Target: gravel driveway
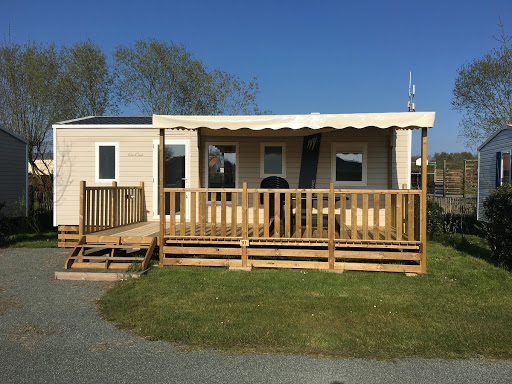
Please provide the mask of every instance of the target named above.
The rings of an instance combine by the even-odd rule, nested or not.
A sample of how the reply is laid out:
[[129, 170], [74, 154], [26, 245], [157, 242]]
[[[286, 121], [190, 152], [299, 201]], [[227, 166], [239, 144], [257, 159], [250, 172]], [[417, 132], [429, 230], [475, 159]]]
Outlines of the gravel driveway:
[[54, 280], [54, 272], [62, 269], [68, 251], [55, 249], [2, 249], [0, 253], [0, 383], [208, 383], [377, 383], [395, 383], [399, 382], [422, 383], [511, 383], [512, 361], [462, 360], [447, 361], [410, 359], [389, 362], [362, 360], [340, 360], [269, 354], [228, 355], [215, 352], [190, 352], [176, 351], [170, 343], [148, 341], [119, 330], [96, 315], [95, 302], [108, 287], [107, 283]]

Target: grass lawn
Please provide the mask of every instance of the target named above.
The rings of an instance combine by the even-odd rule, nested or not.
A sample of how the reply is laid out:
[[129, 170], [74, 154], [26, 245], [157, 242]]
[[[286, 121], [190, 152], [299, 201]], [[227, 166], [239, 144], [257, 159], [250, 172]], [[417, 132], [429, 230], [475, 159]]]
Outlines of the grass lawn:
[[0, 247], [27, 248], [42, 248], [57, 247], [58, 243], [57, 232], [56, 230], [51, 230], [49, 231], [45, 231], [38, 233], [23, 233], [12, 235], [6, 236], [4, 239], [0, 238]]
[[366, 358], [389, 359], [411, 357], [444, 358], [512, 358], [512, 273], [471, 255], [485, 257], [490, 253], [482, 239], [475, 236], [453, 236], [442, 242], [430, 242], [428, 246], [428, 275], [413, 277], [392, 273], [350, 272], [338, 274], [306, 270], [255, 269], [251, 272], [231, 271], [222, 268], [176, 267], [155, 268], [147, 276], [118, 283], [99, 300], [99, 310], [105, 318], [139, 335], [155, 340], [165, 340], [193, 349], [213, 348], [230, 352], [284, 352], [350, 358]]

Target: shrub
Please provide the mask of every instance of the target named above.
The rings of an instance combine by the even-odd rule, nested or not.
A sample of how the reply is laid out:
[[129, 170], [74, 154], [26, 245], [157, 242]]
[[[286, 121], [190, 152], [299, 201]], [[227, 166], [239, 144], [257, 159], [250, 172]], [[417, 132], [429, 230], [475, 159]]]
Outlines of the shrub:
[[431, 199], [427, 199], [427, 237], [431, 239], [435, 238], [443, 234], [444, 222], [444, 216], [443, 211], [441, 207], [435, 200]]
[[485, 225], [485, 234], [492, 251], [493, 257], [498, 263], [512, 268], [512, 185], [506, 183], [490, 192], [490, 196], [483, 201], [484, 210], [484, 214], [487, 221]]

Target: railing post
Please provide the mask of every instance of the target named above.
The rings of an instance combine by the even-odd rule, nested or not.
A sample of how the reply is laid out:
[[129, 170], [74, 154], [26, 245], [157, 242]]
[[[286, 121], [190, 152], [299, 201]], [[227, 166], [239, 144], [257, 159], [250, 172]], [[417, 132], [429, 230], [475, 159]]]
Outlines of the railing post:
[[467, 197], [466, 196], [466, 177], [467, 167], [466, 160], [464, 160], [463, 180], [463, 198]]
[[446, 164], [446, 160], [443, 160], [443, 197], [446, 197], [446, 171], [447, 173]]
[[[248, 199], [247, 182], [243, 182], [242, 203], [242, 239], [244, 243], [248, 243]], [[242, 267], [248, 267], [247, 245], [241, 245], [242, 251]]]
[[141, 181], [140, 184], [139, 203], [139, 220], [137, 221], [141, 222], [144, 221], [144, 203], [145, 197], [144, 182]]
[[114, 228], [118, 226], [118, 191], [117, 182], [113, 180], [112, 185], [112, 219], [111, 224], [112, 222], [112, 227]]
[[[165, 194], [164, 190], [165, 186], [164, 171], [165, 136], [165, 129], [160, 129], [159, 134], [159, 200], [159, 214], [160, 218], [159, 235], [159, 255], [160, 265], [163, 266], [164, 252], [163, 250], [165, 241]], [[171, 209], [172, 212], [172, 206]]]
[[427, 176], [427, 163], [426, 165], [427, 157], [427, 128], [422, 128], [422, 142], [421, 146], [422, 168], [422, 185], [421, 196], [420, 213], [421, 220], [420, 227], [421, 249], [421, 273], [426, 274], [426, 254], [427, 232], [427, 225], [426, 227], [427, 219], [427, 188], [426, 184]]
[[86, 198], [85, 194], [86, 188], [86, 181], [80, 181], [80, 196], [79, 217], [79, 235], [81, 236], [85, 234], [85, 230], [86, 210], [85, 208], [86, 204]]
[[[334, 269], [335, 263], [334, 251], [335, 249], [334, 245], [335, 231], [335, 200], [334, 187], [334, 183], [330, 182], [330, 187], [328, 201], [328, 259], [329, 269]], [[346, 214], [343, 211], [342, 214]]]

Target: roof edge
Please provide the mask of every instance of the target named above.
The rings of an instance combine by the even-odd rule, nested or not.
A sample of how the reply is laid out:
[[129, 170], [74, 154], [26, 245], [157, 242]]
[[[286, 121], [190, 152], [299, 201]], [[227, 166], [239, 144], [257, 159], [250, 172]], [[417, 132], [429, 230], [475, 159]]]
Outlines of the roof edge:
[[477, 149], [477, 151], [479, 151], [484, 147], [499, 134], [503, 131], [508, 129], [512, 129], [512, 124], [505, 124], [504, 126], [492, 134], [486, 139], [484, 143], [480, 145]]
[[17, 139], [21, 141], [27, 145], [29, 144], [28, 140], [27, 140], [21, 136], [13, 132], [2, 126], [0, 126], [0, 130], [1, 130], [12, 136]]

